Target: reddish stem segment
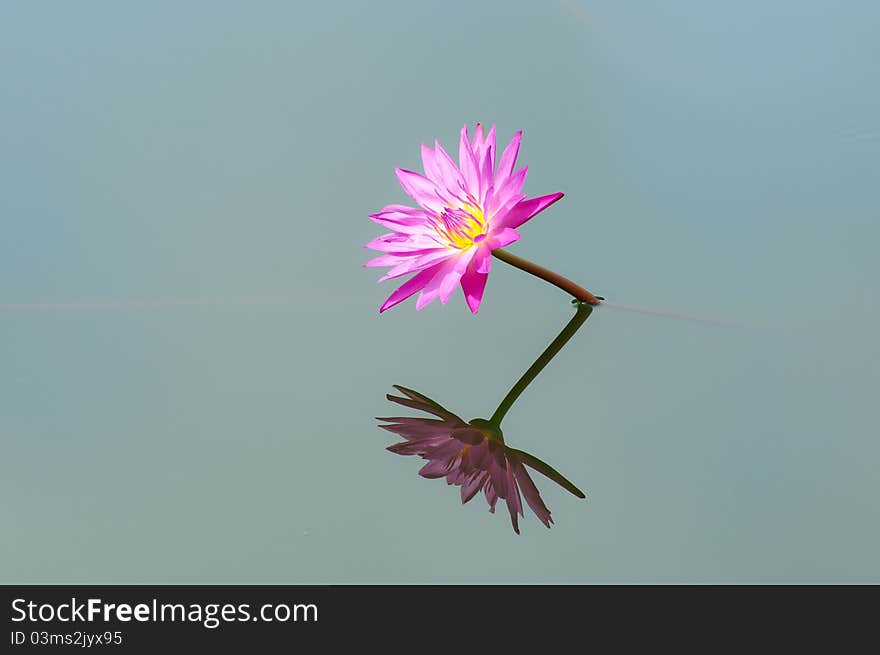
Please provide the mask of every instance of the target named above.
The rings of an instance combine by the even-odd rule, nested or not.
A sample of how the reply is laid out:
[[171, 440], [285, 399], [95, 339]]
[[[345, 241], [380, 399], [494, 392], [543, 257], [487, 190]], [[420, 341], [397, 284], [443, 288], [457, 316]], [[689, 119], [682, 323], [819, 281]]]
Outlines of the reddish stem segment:
[[599, 305], [603, 298], [595, 295], [586, 289], [570, 280], [548, 269], [501, 249], [492, 250], [492, 255], [504, 262], [542, 279], [558, 287], [580, 301], [593, 305]]

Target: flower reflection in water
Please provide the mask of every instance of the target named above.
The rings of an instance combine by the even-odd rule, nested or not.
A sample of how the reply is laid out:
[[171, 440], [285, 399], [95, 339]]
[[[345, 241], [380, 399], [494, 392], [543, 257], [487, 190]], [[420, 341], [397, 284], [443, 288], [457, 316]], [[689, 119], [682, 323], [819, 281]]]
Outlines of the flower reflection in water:
[[398, 385], [393, 385], [403, 396], [387, 395], [388, 400], [403, 406], [430, 414], [434, 417], [396, 417], [376, 418], [385, 424], [379, 426], [402, 437], [404, 441], [388, 447], [389, 451], [402, 455], [418, 455], [428, 461], [419, 472], [425, 478], [446, 478], [448, 484], [460, 486], [462, 503], [466, 503], [482, 490], [492, 513], [499, 498], [506, 502], [514, 531], [519, 534], [518, 516], [524, 516], [522, 499], [548, 528], [552, 522], [551, 514], [525, 467], [543, 474], [580, 498], [584, 498], [585, 494], [550, 466], [532, 455], [506, 445], [500, 427], [484, 419], [477, 419], [467, 422], [429, 398], [415, 391]]

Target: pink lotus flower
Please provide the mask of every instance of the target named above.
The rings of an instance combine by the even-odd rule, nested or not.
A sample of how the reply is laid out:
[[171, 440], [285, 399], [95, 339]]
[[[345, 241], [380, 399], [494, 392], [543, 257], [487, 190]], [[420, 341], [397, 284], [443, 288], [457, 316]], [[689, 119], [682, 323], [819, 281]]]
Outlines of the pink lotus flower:
[[523, 132], [517, 132], [505, 149], [496, 168], [496, 138], [494, 125], [485, 137], [481, 125], [477, 124], [473, 141], [468, 140], [467, 124], [461, 128], [458, 166], [436, 140], [434, 149], [422, 145], [421, 152], [425, 175], [398, 168], [396, 173], [401, 186], [421, 208], [390, 204], [369, 218], [393, 231], [369, 242], [366, 247], [386, 253], [367, 262], [366, 267], [392, 267], [380, 281], [416, 273], [387, 299], [380, 309], [381, 313], [421, 291], [415, 307], [420, 309], [438, 298], [444, 305], [460, 282], [468, 305], [474, 314], [479, 309], [491, 264], [491, 251], [514, 242], [521, 237], [516, 228], [562, 197], [560, 192], [527, 200], [521, 192], [528, 167], [513, 172]]
[[550, 466], [529, 454], [505, 445], [500, 429], [483, 419], [475, 419], [468, 423], [422, 394], [398, 385], [394, 385], [405, 397], [387, 395], [389, 401], [429, 413], [439, 418], [399, 417], [376, 418], [388, 424], [379, 426], [406, 439], [389, 447], [389, 451], [403, 455], [418, 455], [429, 461], [419, 472], [424, 478], [446, 478], [448, 484], [461, 486], [461, 504], [466, 503], [482, 490], [493, 514], [498, 498], [506, 501], [514, 531], [519, 535], [518, 516], [524, 516], [520, 492], [536, 516], [549, 528], [552, 522], [551, 513], [542, 500], [537, 489], [525, 468], [527, 466], [547, 476], [578, 497], [586, 497], [581, 491]]

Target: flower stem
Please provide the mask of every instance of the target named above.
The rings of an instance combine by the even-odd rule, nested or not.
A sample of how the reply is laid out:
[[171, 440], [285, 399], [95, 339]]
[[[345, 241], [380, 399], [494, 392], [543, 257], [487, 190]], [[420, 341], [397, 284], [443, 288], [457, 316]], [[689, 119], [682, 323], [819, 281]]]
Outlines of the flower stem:
[[496, 249], [491, 252], [495, 257], [506, 263], [538, 277], [554, 285], [568, 293], [578, 300], [593, 305], [598, 305], [604, 298], [596, 296], [586, 289], [570, 280], [548, 269], [501, 249]]
[[500, 424], [505, 415], [525, 389], [562, 348], [584, 323], [592, 312], [592, 305], [585, 301], [572, 301], [577, 307], [577, 312], [559, 334], [521, 377], [506, 395], [488, 422], [500, 430]]

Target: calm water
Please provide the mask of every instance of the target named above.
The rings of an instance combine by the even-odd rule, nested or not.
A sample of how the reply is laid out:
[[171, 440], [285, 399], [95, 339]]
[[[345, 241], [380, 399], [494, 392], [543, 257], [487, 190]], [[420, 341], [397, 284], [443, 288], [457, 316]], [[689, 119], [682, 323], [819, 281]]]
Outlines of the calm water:
[[[880, 88], [876, 83], [880, 8], [873, 2], [505, 2], [476, 3], [341, 2], [304, 9], [289, 3], [63, 3], [5, 3], [0, 11], [0, 362], [0, 523], [0, 580], [7, 582], [787, 582], [880, 581], [878, 495], [880, 355], [876, 244], [880, 238]], [[472, 317], [460, 295], [417, 313], [412, 300], [379, 317], [377, 308], [395, 285], [377, 285], [362, 244], [381, 232], [365, 215], [404, 197], [392, 168], [420, 168], [419, 144], [437, 138], [452, 151], [462, 122], [497, 123], [501, 141], [523, 128], [529, 195], [564, 191], [567, 197], [524, 227], [513, 252], [558, 270], [609, 299], [744, 324], [733, 328], [600, 308], [507, 415], [507, 441], [550, 461], [589, 495], [582, 501], [542, 479], [537, 482], [557, 524], [549, 531], [528, 513], [516, 538], [503, 511], [491, 516], [481, 498], [461, 508], [456, 489], [417, 477], [418, 461], [385, 452], [392, 439], [371, 418], [394, 412], [384, 398], [394, 382], [421, 390], [467, 418], [490, 414], [507, 389], [572, 314], [565, 294], [496, 262], [479, 315]]]

